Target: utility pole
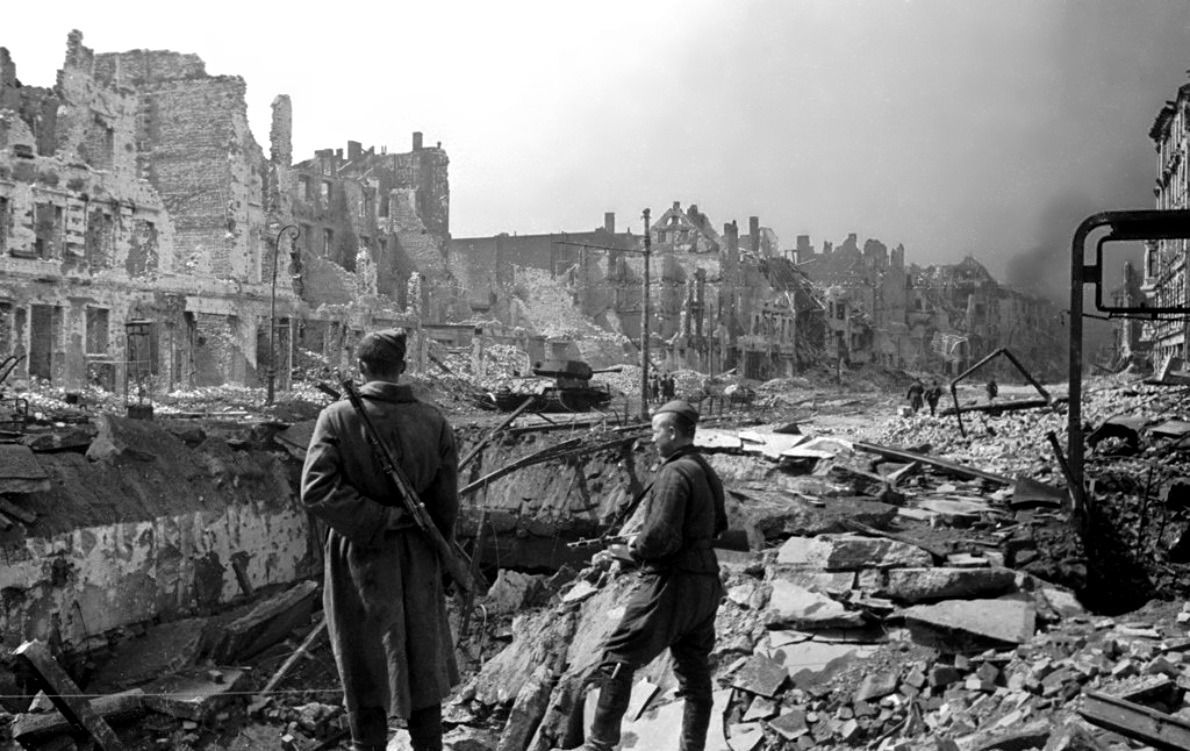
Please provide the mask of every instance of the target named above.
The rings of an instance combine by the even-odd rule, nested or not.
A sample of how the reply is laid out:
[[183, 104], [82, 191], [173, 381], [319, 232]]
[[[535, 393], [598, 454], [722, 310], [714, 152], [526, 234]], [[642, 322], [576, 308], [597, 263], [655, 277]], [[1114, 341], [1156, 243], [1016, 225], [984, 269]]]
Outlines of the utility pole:
[[644, 230], [644, 259], [641, 325], [641, 379], [640, 383], [641, 401], [641, 420], [649, 420], [648, 388], [649, 384], [650, 351], [649, 342], [650, 338], [649, 323], [650, 279], [650, 256], [651, 246], [650, 209], [645, 208], [643, 212]]

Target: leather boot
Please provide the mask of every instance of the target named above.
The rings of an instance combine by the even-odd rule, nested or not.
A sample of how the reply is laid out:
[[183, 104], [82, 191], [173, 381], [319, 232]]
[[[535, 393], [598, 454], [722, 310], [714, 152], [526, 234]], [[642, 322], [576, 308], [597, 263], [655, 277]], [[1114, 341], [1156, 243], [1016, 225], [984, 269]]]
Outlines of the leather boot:
[[443, 751], [443, 735], [441, 711], [441, 704], [436, 704], [428, 707], [411, 711], [407, 724], [413, 751]]
[[684, 702], [681, 737], [679, 751], [705, 751], [706, 738], [712, 714], [713, 703], [709, 698], [705, 699], [687, 696]]
[[352, 738], [352, 751], [383, 751], [387, 742], [387, 712], [382, 707], [363, 707], [347, 714]]
[[713, 712], [713, 689], [710, 670], [705, 658], [699, 659], [688, 659], [684, 657], [675, 661], [675, 674], [678, 678], [679, 692], [684, 701], [681, 737], [679, 751], [704, 751], [707, 733]]
[[601, 681], [601, 690], [588, 738], [583, 748], [589, 751], [612, 751], [618, 745], [621, 735], [621, 720], [627, 709], [631, 697], [634, 669], [627, 664], [615, 663], [599, 668], [603, 674]]

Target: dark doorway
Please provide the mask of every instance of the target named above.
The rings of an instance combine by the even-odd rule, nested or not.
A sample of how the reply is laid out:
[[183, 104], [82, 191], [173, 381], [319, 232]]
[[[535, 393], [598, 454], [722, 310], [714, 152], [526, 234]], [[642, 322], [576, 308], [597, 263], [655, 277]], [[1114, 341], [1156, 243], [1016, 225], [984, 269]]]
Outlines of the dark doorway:
[[52, 357], [54, 338], [54, 307], [45, 305], [32, 305], [29, 368], [29, 375], [48, 380], [52, 380]]

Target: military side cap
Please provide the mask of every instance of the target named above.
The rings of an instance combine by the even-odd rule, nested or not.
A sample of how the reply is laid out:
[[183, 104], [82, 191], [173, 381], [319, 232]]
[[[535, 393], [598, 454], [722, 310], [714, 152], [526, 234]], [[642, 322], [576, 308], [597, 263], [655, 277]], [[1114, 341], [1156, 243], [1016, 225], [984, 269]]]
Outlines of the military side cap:
[[692, 425], [697, 423], [699, 419], [699, 413], [687, 400], [671, 400], [655, 410], [654, 415], [665, 413], [674, 413], [680, 418], [687, 421]]

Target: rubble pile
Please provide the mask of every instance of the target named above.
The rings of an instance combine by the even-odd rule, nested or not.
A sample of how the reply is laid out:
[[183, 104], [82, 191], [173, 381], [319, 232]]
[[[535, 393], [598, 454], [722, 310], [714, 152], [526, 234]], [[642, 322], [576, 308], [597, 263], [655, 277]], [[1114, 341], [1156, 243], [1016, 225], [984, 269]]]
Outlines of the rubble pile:
[[[1179, 546], [1190, 524], [1183, 479], [1190, 474], [1182, 439], [1190, 428], [1183, 420], [1190, 414], [1190, 399], [1183, 389], [1103, 377], [1087, 384], [1083, 407], [1087, 451], [1084, 472], [1091, 482], [1087, 518], [1081, 520], [1089, 572], [1084, 592], [1089, 606], [1101, 611], [1119, 613], [1134, 609], [1153, 596], [1180, 597], [1190, 593], [1190, 539]], [[1062, 486], [1062, 470], [1046, 437], [1052, 432], [1065, 448], [1066, 412], [1060, 398], [1053, 409], [1035, 409], [991, 415], [965, 413], [966, 438], [959, 433], [954, 416], [933, 418], [922, 414], [859, 431], [872, 441], [894, 445], [929, 446], [932, 453], [1001, 473], [1015, 473]], [[1045, 542], [1037, 546], [1043, 558], [1061, 558], [1070, 535], [1055, 533], [1048, 536], [1059, 548], [1050, 552]], [[1015, 396], [1036, 394], [1020, 387]]]
[[[717, 621], [715, 718], [708, 749], [726, 751], [810, 748], [983, 751], [995, 749], [1120, 750], [1190, 731], [1190, 609], [1157, 600], [1136, 611], [1141, 596], [1188, 592], [1179, 541], [1190, 520], [1190, 482], [1182, 483], [1183, 393], [1162, 387], [1097, 381], [1087, 391], [1088, 477], [1092, 482], [1090, 523], [1071, 515], [1062, 472], [1045, 433], [1065, 434], [1062, 407], [964, 415], [965, 438], [952, 417], [893, 416], [898, 397], [817, 389], [794, 378], [758, 386], [758, 400], [773, 399], [766, 426], [707, 424], [696, 434], [699, 445], [725, 482], [730, 526], [719, 551], [727, 594]], [[464, 483], [495, 476], [465, 501], [467, 524], [485, 530], [482, 560], [499, 566], [460, 644], [459, 657], [469, 677], [446, 710], [448, 748], [548, 751], [576, 747], [595, 696], [584, 689], [604, 638], [617, 623], [635, 578], [618, 564], [585, 565], [591, 551], [563, 545], [560, 529], [592, 534], [648, 480], [652, 450], [618, 429], [566, 428], [528, 418], [483, 448]], [[90, 685], [97, 712], [117, 723], [136, 715], [148, 748], [310, 748], [333, 741], [346, 727], [313, 586], [308, 581], [237, 609], [153, 626], [116, 647]], [[682, 711], [667, 656], [639, 671], [624, 735], [636, 749], [675, 750]], [[66, 728], [52, 713], [20, 709], [12, 725], [29, 748]], [[287, 452], [300, 459], [304, 421], [276, 435]], [[470, 368], [470, 354], [443, 352], [446, 367]], [[677, 388], [704, 388], [704, 375], [681, 372]], [[637, 390], [639, 370], [607, 374]], [[138, 690], [177, 697], [173, 705], [129, 694]], [[966, 405], [987, 403], [972, 387], [959, 394]], [[479, 434], [459, 423], [465, 452]], [[178, 698], [201, 692], [202, 712]], [[1003, 399], [1009, 405], [1025, 392], [1007, 385]], [[170, 680], [152, 691], [136, 680]], [[165, 661], [155, 670], [144, 667], [152, 654]], [[463, 614], [452, 604], [452, 621], [460, 628]], [[419, 389], [445, 389], [428, 378]]]
[[[957, 749], [1059, 748], [1076, 749], [1133, 748], [1124, 739], [1080, 719], [1083, 692], [1103, 692], [1185, 721], [1190, 718], [1184, 689], [1190, 682], [1190, 640], [1185, 637], [1190, 614], [1169, 606], [1121, 619], [1094, 617], [1082, 609], [1071, 593], [973, 556], [959, 555], [934, 564], [928, 552], [910, 545], [857, 534], [789, 539], [778, 551], [724, 558], [728, 596], [717, 619], [716, 708], [708, 749], [723, 751], [801, 748]], [[588, 568], [548, 609], [519, 616], [512, 630], [515, 640], [462, 690], [449, 715], [458, 721], [486, 724], [505, 722], [500, 736], [519, 743], [497, 747], [539, 750], [576, 746], [571, 719], [583, 713], [582, 685], [599, 658], [598, 647], [621, 613], [632, 579], [612, 569]], [[639, 672], [624, 731], [641, 749], [676, 750], [681, 707], [665, 657]], [[1084, 745], [1055, 745], [1073, 737]]]
[[515, 266], [515, 291], [513, 320], [546, 337], [579, 338], [589, 335], [606, 335], [605, 331], [590, 320], [575, 304], [575, 295], [547, 270], [529, 267]]

